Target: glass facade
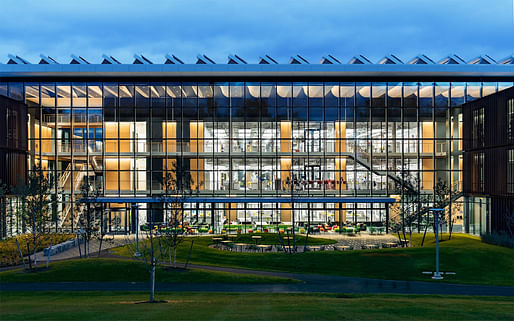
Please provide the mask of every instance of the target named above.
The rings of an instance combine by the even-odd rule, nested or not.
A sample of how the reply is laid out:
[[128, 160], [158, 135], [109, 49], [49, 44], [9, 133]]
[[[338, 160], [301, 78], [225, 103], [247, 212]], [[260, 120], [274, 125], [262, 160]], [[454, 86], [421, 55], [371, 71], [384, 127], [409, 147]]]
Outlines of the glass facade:
[[[53, 182], [53, 192], [58, 194], [60, 214], [56, 225], [63, 228], [75, 228], [81, 209], [74, 205], [81, 194], [80, 188], [87, 176], [100, 196], [158, 197], [164, 194], [163, 177], [178, 164], [190, 174], [193, 195], [202, 196], [282, 197], [389, 196], [400, 200], [396, 207], [403, 206], [406, 185], [418, 195], [433, 196], [436, 182], [445, 180], [455, 195], [460, 194], [462, 178], [462, 121], [461, 104], [495, 92], [513, 84], [490, 82], [275, 82], [94, 82], [48, 82], [0, 83], [0, 90], [28, 104], [29, 168], [38, 164]], [[218, 231], [226, 223], [241, 224], [307, 222], [328, 223], [342, 221], [376, 223], [384, 223], [389, 211], [384, 204], [362, 203], [343, 204], [339, 203], [300, 204], [232, 203], [219, 204], [198, 202], [185, 204], [184, 220], [194, 224], [205, 224]], [[107, 204], [109, 231], [130, 231], [131, 213], [127, 204]], [[144, 222], [149, 211], [163, 211], [142, 203], [140, 218]], [[462, 212], [459, 199], [454, 199], [453, 210]], [[165, 213], [153, 216], [156, 221], [167, 221]]]

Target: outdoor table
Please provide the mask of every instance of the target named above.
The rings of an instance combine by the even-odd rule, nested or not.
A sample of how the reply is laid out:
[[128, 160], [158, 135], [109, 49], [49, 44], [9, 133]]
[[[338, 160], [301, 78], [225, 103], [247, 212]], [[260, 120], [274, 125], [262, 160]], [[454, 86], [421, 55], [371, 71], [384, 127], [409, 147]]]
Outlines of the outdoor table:
[[234, 239], [238, 237], [238, 235], [236, 234], [229, 234], [227, 237], [231, 239]]
[[261, 239], [262, 237], [258, 235], [254, 235], [253, 237], [252, 235], [252, 239], [254, 239], [257, 246], [257, 241]]
[[389, 248], [396, 247], [397, 245], [397, 243], [395, 242], [388, 242], [384, 244]]
[[320, 250], [320, 246], [309, 246], [309, 249], [312, 251], [319, 251]]
[[220, 241], [224, 240], [222, 239], [224, 238], [217, 237], [213, 237], [212, 239], [215, 244], [216, 249], [217, 248], [219, 247]]
[[232, 241], [228, 240], [224, 240], [220, 242], [223, 244], [223, 245], [228, 247], [230, 243], [231, 245], [232, 243]]
[[243, 248], [248, 245], [245, 243], [236, 243], [235, 245], [237, 249], [238, 246], [241, 250], [241, 252], [243, 252]]
[[365, 249], [375, 249], [377, 246], [378, 245], [372, 244], [367, 244], [363, 246]]
[[341, 251], [349, 250], [350, 248], [350, 246], [335, 246], [334, 248], [338, 250], [343, 250]]
[[269, 247], [269, 245], [257, 245], [257, 247], [262, 251], [260, 252], [264, 252], [264, 249]]

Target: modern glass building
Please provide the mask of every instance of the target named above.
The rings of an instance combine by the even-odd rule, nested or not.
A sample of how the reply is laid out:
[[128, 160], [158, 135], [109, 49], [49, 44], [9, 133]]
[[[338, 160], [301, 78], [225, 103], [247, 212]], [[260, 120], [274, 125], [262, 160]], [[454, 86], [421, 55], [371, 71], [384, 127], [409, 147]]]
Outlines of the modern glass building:
[[[134, 64], [121, 64], [114, 57], [105, 56], [101, 64], [91, 64], [81, 57], [73, 56], [70, 64], [60, 64], [44, 55], [39, 64], [31, 64], [18, 56], [11, 56], [7, 64], [0, 65], [0, 94], [26, 103], [28, 112], [28, 136], [27, 167], [40, 166], [53, 183], [52, 191], [58, 198], [58, 213], [52, 226], [59, 229], [76, 229], [86, 207], [75, 203], [85, 200], [80, 189], [87, 179], [91, 184], [90, 195], [103, 206], [102, 227], [108, 232], [130, 233], [137, 226], [134, 205], [139, 208], [139, 225], [149, 220], [166, 224], [168, 213], [163, 208], [163, 177], [173, 169], [180, 168], [191, 176], [191, 193], [185, 200], [182, 220], [192, 226], [220, 232], [228, 224], [241, 225], [245, 229], [261, 229], [274, 224], [287, 225], [363, 223], [390, 227], [400, 215], [416, 215], [419, 228], [424, 210], [434, 203], [438, 181], [448, 185], [450, 196], [444, 203], [457, 231], [467, 229], [463, 200], [462, 104], [514, 86], [514, 66], [512, 56], [498, 63], [486, 55], [466, 63], [455, 54], [435, 63], [423, 54], [405, 64], [390, 54], [374, 64], [361, 55], [344, 65], [332, 56], [324, 57], [319, 64], [310, 64], [300, 56], [293, 56], [288, 64], [278, 64], [269, 56], [261, 57], [258, 64], [248, 64], [238, 56], [230, 56], [227, 64], [216, 64], [206, 56], [198, 56], [197, 64], [184, 64], [176, 56], [167, 56], [164, 64], [154, 64], [145, 57], [136, 55]], [[13, 215], [8, 217], [10, 230], [14, 234], [20, 228]]]

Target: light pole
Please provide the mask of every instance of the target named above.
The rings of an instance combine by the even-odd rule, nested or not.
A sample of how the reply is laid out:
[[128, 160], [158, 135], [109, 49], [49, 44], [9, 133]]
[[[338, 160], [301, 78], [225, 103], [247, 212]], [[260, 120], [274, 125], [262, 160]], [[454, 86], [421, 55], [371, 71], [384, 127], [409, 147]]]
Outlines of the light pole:
[[132, 204], [132, 208], [135, 214], [135, 218], [136, 222], [135, 226], [136, 232], [136, 251], [134, 255], [136, 257], [140, 257], [141, 255], [140, 251], [139, 250], [139, 236], [138, 238], [139, 224], [138, 209], [139, 205], [137, 204]]
[[439, 268], [439, 241], [438, 230], [439, 212], [444, 212], [444, 208], [431, 208], [430, 210], [434, 213], [435, 217], [435, 227], [436, 247], [436, 271], [433, 276], [432, 279], [438, 280], [442, 280], [443, 278], [440, 273]]

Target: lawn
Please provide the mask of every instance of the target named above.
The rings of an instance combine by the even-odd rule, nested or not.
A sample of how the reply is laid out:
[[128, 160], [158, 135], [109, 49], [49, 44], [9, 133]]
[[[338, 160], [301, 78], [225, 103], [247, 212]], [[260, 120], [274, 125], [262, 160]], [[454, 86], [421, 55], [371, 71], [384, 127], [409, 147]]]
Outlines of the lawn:
[[[0, 272], [0, 282], [74, 282], [148, 282], [149, 278], [149, 274], [142, 262], [138, 262], [118, 259], [81, 259], [50, 263], [50, 269], [36, 272], [25, 272], [22, 270]], [[258, 275], [236, 274], [229, 273], [194, 269], [170, 269], [166, 270], [159, 266], [156, 272], [156, 282], [206, 283], [204, 282], [219, 283], [286, 283], [297, 282], [296, 280], [285, 278], [260, 276]]]
[[156, 298], [167, 302], [155, 304], [134, 304], [148, 299], [148, 294], [141, 293], [102, 292], [1, 292], [0, 301], [1, 318], [7, 320], [118, 320], [122, 319], [135, 320], [293, 320], [453, 320], [512, 320], [514, 298], [494, 297], [387, 295], [305, 294], [221, 293], [158, 293]]
[[[422, 271], [433, 271], [435, 263], [435, 240], [433, 234], [428, 234], [423, 248], [418, 246], [423, 235], [414, 234], [413, 239], [414, 248], [405, 248], [351, 251], [326, 251], [291, 254], [281, 253], [244, 253], [224, 251], [208, 247], [212, 242], [211, 237], [202, 237], [196, 238], [191, 256], [190, 263], [278, 271], [327, 274], [371, 278], [402, 280], [432, 281], [429, 277], [422, 275]], [[514, 250], [508, 248], [482, 243], [478, 238], [462, 234], [454, 234], [451, 240], [445, 240], [440, 243], [440, 270], [454, 272], [458, 274], [445, 277], [445, 282], [459, 283], [514, 286]], [[181, 245], [178, 252], [178, 260], [185, 261], [190, 245], [190, 241], [186, 240]], [[122, 247], [111, 250], [118, 255], [132, 256], [134, 250], [130, 247]]]

